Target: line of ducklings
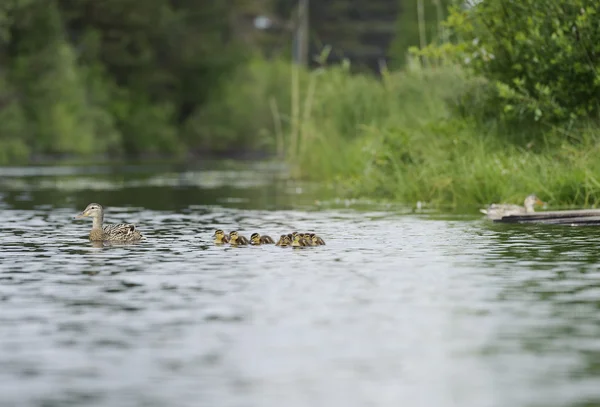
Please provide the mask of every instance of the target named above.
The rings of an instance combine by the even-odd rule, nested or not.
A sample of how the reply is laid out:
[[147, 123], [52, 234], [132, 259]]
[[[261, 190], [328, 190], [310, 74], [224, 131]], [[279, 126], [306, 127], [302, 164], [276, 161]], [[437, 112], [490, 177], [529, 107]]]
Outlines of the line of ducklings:
[[229, 244], [233, 246], [237, 246], [252, 245], [256, 246], [266, 244], [274, 244], [281, 247], [304, 247], [326, 245], [323, 239], [314, 233], [304, 233], [294, 232], [287, 234], [283, 234], [276, 243], [270, 236], [257, 233], [253, 233], [249, 239], [235, 231], [231, 231], [228, 235], [223, 230], [219, 229], [213, 233], [214, 243], [220, 245], [225, 244]]

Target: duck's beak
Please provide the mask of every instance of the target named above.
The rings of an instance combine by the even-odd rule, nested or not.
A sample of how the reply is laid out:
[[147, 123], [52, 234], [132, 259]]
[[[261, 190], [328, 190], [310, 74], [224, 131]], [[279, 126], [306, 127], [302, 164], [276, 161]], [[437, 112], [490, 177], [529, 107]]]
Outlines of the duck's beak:
[[80, 219], [88, 216], [88, 214], [84, 211], [78, 214], [73, 218], [77, 219]]

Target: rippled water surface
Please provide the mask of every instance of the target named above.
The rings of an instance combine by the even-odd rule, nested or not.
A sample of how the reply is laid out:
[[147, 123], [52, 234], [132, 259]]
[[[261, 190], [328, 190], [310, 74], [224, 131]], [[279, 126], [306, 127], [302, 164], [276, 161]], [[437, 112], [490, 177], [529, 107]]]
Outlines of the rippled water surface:
[[[88, 167], [5, 168], [0, 170], [0, 386], [0, 406], [209, 406], [213, 407], [386, 406], [600, 406], [600, 281], [597, 227], [508, 226], [491, 224], [475, 216], [443, 216], [322, 198], [315, 186], [286, 183], [278, 169], [256, 166], [240, 171], [133, 166], [116, 168]], [[297, 250], [269, 246], [238, 248], [213, 246], [210, 236], [215, 228], [237, 229], [249, 236], [254, 230], [275, 236], [293, 230], [317, 231], [328, 245]], [[107, 205], [106, 222], [135, 222], [149, 240], [133, 246], [95, 247], [86, 240], [92, 222], [72, 220], [90, 201]]]

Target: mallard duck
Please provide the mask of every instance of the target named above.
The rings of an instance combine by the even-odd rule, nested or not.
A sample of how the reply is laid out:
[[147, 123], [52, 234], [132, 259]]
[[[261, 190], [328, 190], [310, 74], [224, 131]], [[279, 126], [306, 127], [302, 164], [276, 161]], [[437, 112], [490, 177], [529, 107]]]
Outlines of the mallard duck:
[[214, 241], [215, 244], [224, 244], [229, 243], [229, 237], [223, 230], [219, 229], [217, 230], [216, 230], [213, 236], [215, 240]]
[[315, 245], [325, 245], [325, 243], [323, 239], [315, 234], [314, 233], [310, 233], [309, 235], [310, 239], [314, 244]]
[[516, 215], [535, 212], [534, 205], [542, 205], [545, 203], [539, 199], [535, 194], [531, 194], [525, 198], [523, 206], [516, 205], [512, 204], [493, 204], [489, 205], [487, 209], [480, 209], [480, 212], [486, 215], [490, 219], [500, 219], [505, 216]]
[[285, 247], [290, 246], [291, 244], [291, 240], [289, 236], [287, 235], [281, 235], [279, 240], [277, 241], [276, 246]]
[[245, 236], [241, 235], [236, 231], [231, 231], [229, 235], [229, 241], [231, 245], [248, 245], [249, 241]]
[[136, 228], [134, 224], [115, 224], [103, 225], [104, 209], [100, 204], [94, 203], [90, 203], [80, 214], [76, 215], [76, 218], [92, 217], [93, 221], [92, 228], [89, 235], [90, 241], [94, 241], [131, 242], [146, 239]]
[[255, 245], [267, 244], [271, 244], [275, 243], [273, 239], [269, 236], [265, 235], [266, 236], [262, 236], [258, 233], [253, 233], [251, 236], [250, 240], [250, 244]]
[[304, 247], [309, 246], [309, 244], [300, 234], [296, 234], [291, 244], [292, 247]]

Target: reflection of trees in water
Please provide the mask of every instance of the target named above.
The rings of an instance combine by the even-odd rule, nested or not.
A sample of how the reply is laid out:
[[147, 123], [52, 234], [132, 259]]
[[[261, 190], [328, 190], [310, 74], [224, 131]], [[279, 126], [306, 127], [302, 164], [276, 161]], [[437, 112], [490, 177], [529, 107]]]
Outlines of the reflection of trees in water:
[[[600, 348], [598, 339], [600, 335], [600, 283], [598, 242], [600, 238], [600, 228], [593, 226], [578, 227], [541, 225], [508, 225], [490, 224], [486, 234], [490, 240], [484, 260], [485, 265], [504, 266], [502, 285], [497, 301], [508, 306], [511, 322], [501, 325], [497, 336], [488, 349], [493, 354], [508, 349], [539, 357], [542, 364], [547, 360], [550, 364], [557, 356], [572, 360], [570, 365], [560, 364], [557, 371], [549, 372], [549, 381], [567, 377], [582, 379], [600, 378]], [[600, 405], [600, 387], [596, 404], [583, 403], [578, 405]], [[505, 266], [507, 262], [515, 266], [512, 270]]]

